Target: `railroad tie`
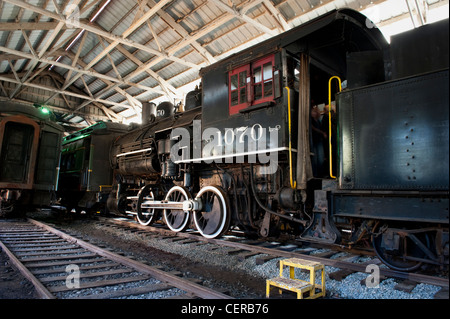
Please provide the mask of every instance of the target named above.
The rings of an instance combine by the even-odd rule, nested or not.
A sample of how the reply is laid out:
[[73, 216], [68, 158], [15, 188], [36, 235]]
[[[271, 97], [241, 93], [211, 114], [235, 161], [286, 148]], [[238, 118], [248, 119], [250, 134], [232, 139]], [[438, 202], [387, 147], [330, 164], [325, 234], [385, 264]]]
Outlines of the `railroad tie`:
[[396, 290], [403, 291], [409, 293], [411, 293], [413, 289], [417, 286], [418, 282], [413, 281], [409, 280], [405, 280], [400, 282], [393, 288]]
[[263, 256], [257, 257], [255, 263], [256, 261], [256, 265], [261, 265], [267, 262], [268, 261], [273, 260], [271, 259], [279, 258], [279, 256], [271, 255], [267, 256]]
[[449, 289], [443, 287], [435, 294], [433, 298], [436, 299], [442, 299], [449, 300]]

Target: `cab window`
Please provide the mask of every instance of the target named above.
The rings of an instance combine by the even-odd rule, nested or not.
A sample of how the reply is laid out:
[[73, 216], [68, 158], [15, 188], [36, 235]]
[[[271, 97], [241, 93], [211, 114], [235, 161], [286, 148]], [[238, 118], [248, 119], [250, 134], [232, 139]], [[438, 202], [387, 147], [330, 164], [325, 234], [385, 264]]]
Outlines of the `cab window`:
[[253, 104], [269, 101], [273, 100], [273, 67], [274, 57], [273, 55], [258, 61], [254, 63], [252, 69], [253, 73], [253, 77], [254, 99]]
[[229, 72], [229, 114], [231, 115], [239, 113], [239, 111], [248, 107], [264, 102], [273, 101], [274, 97], [274, 67], [274, 55], [272, 55], [256, 61], [250, 64], [239, 67]]
[[249, 106], [248, 91], [248, 87], [247, 82], [251, 79], [249, 78], [250, 72], [249, 64], [234, 70], [229, 73], [229, 107], [230, 115], [233, 114], [239, 113], [239, 109], [240, 110]]

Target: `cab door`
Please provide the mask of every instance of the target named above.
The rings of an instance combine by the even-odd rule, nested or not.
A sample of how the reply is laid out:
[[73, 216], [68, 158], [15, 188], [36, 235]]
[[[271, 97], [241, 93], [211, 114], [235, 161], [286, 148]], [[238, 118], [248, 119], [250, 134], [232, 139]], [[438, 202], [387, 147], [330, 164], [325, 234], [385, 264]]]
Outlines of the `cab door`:
[[20, 116], [6, 119], [0, 123], [0, 184], [6, 183], [11, 187], [10, 183], [20, 188], [31, 189], [33, 185], [34, 170], [37, 150], [38, 146], [40, 128], [35, 122]]

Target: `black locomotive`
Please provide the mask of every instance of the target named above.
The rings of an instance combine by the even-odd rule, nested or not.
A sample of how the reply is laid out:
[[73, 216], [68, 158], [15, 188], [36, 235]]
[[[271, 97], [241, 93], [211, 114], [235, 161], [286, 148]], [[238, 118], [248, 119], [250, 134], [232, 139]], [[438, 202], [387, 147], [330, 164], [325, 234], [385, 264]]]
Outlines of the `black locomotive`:
[[61, 139], [64, 129], [51, 119], [51, 114], [47, 109], [39, 106], [37, 108], [32, 106], [9, 102], [0, 102], [0, 217], [13, 215], [20, 207], [49, 205], [56, 200], [55, 193], [57, 186]]
[[[160, 219], [173, 231], [182, 231], [191, 225], [207, 238], [219, 237], [231, 228], [261, 236], [291, 236], [311, 241], [342, 244], [348, 246], [371, 243], [382, 260], [396, 270], [415, 270], [424, 263], [448, 266], [449, 117], [448, 96], [448, 20], [395, 36], [390, 44], [366, 17], [355, 11], [344, 9], [331, 12], [314, 20], [227, 58], [201, 70], [201, 87], [187, 95], [185, 105], [175, 108], [170, 102], [143, 105], [143, 126], [113, 139], [109, 157], [113, 170], [112, 190], [106, 200], [109, 211], [135, 213], [140, 224], [148, 225]], [[310, 116], [324, 110], [321, 128]]]

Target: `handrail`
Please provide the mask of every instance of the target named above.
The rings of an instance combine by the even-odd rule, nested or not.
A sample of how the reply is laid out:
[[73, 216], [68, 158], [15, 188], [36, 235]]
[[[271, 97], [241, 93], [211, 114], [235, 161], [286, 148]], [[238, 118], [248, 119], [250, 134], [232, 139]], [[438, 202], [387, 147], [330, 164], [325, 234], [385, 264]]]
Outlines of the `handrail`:
[[296, 189], [296, 184], [297, 186], [296, 180], [295, 182], [293, 178], [292, 159], [292, 155], [291, 136], [291, 99], [290, 88], [288, 87], [284, 87], [287, 89], [288, 101], [288, 119], [289, 139], [289, 157], [290, 177], [290, 184], [292, 189]]
[[329, 165], [330, 177], [334, 179], [337, 177], [333, 175], [332, 168], [332, 148], [331, 135], [332, 131], [331, 120], [331, 83], [333, 79], [337, 79], [338, 80], [339, 88], [339, 93], [342, 89], [341, 79], [337, 76], [333, 76], [329, 79], [328, 88], [328, 112], [329, 130], [328, 134], [329, 144]]

